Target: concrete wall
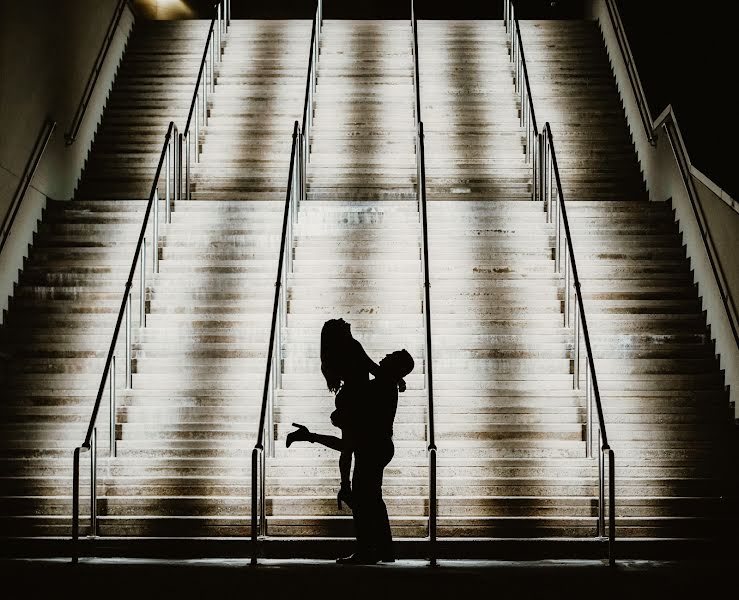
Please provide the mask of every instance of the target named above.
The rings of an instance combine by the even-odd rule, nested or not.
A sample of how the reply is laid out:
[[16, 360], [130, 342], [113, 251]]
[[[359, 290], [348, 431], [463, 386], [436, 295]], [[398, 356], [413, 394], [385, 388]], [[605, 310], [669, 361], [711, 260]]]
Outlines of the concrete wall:
[[708, 229], [713, 239], [721, 266], [735, 307], [739, 302], [739, 213], [716, 191], [714, 186], [710, 185], [710, 180], [705, 183], [704, 177], [694, 173], [693, 177], [706, 220]]
[[[671, 121], [675, 123], [676, 137], [682, 143], [675, 115], [670, 106], [655, 120], [649, 115], [652, 127], [648, 129], [643, 125], [635, 92], [628, 74], [628, 69], [609, 15], [605, 0], [591, 0], [586, 11], [587, 16], [599, 22], [606, 47], [649, 194], [651, 201], [672, 200], [679, 226], [706, 314], [712, 337], [716, 343], [716, 351], [726, 375], [726, 384], [731, 388], [731, 399], [735, 401], [739, 396], [739, 353], [702, 238], [679, 167], [666, 132], [655, 124]], [[715, 244], [719, 261], [728, 280], [729, 294], [735, 299], [739, 297], [739, 215], [732, 200], [725, 198], [720, 190], [704, 177], [697, 176], [693, 168], [693, 177], [706, 218], [706, 225]], [[649, 136], [650, 130], [655, 137], [655, 143], [650, 145]]]
[[117, 0], [35, 0], [28, 2], [0, 1], [0, 217], [6, 213], [47, 116], [58, 124], [13, 227], [11, 235], [0, 258], [0, 321], [7, 303], [47, 198], [66, 200], [72, 197], [133, 24], [133, 13], [126, 9], [104, 65], [76, 141], [72, 146], [65, 146], [64, 133], [68, 131], [117, 5]]

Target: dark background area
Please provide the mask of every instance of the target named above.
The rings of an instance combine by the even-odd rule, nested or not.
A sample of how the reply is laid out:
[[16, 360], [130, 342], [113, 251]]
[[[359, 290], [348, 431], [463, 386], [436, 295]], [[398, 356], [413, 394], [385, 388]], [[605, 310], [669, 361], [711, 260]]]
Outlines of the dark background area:
[[[739, 190], [734, 162], [737, 152], [730, 148], [728, 141], [733, 131], [732, 110], [737, 103], [732, 91], [737, 69], [737, 45], [734, 21], [735, 3], [716, 1], [698, 4], [665, 0], [619, 0], [618, 4], [653, 117], [657, 117], [669, 103], [673, 105], [693, 163], [735, 198], [739, 198]], [[502, 19], [502, 0], [416, 0], [416, 14], [419, 19]], [[410, 0], [324, 0], [324, 17], [352, 19], [407, 19], [410, 14]], [[251, 0], [232, 0], [233, 18], [311, 18], [316, 4], [311, 0], [271, 0], [256, 3]], [[582, 18], [584, 4], [583, 0], [519, 0], [517, 7], [520, 18]], [[190, 0], [189, 4], [200, 6], [206, 14], [210, 0]]]
[[715, 2], [696, 4], [664, 0], [619, 0], [619, 8], [653, 117], [657, 118], [667, 104], [672, 104], [693, 164], [736, 199], [739, 195], [736, 164], [737, 152], [729, 143], [734, 125], [733, 117], [737, 104], [734, 88], [737, 76], [736, 2]]

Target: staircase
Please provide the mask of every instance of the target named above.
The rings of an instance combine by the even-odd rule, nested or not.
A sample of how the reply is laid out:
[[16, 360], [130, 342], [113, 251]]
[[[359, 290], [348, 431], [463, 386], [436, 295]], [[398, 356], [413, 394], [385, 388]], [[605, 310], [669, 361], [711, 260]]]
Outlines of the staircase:
[[668, 202], [648, 202], [615, 83], [597, 24], [585, 21], [533, 21], [520, 23], [538, 120], [552, 123], [583, 289], [610, 442], [617, 454], [617, 532], [620, 537], [672, 538], [719, 537], [727, 531], [727, 451], [731, 427], [728, 398], [680, 234]]
[[283, 389], [276, 403], [276, 457], [268, 460], [267, 483], [268, 508], [267, 531], [272, 536], [353, 537], [351, 513], [337, 511], [338, 453], [315, 445], [297, 444], [286, 450], [283, 439], [295, 421], [317, 432], [341, 435], [329, 422], [335, 403], [321, 374], [319, 348], [321, 326], [330, 318], [343, 318], [352, 325], [352, 333], [376, 362], [391, 351], [406, 347], [416, 359], [415, 371], [407, 378], [408, 390], [400, 396], [395, 429], [395, 458], [386, 472], [384, 485], [394, 536], [419, 538], [426, 535], [428, 461], [425, 449], [426, 397], [423, 388], [423, 337], [421, 303], [420, 223], [414, 188], [413, 86], [410, 30], [406, 21], [323, 21], [308, 182], [307, 200], [300, 204], [294, 243], [294, 272], [289, 276], [288, 315], [284, 346]]
[[583, 392], [573, 392], [570, 371], [572, 336], [563, 326], [561, 281], [554, 271], [554, 232], [540, 204], [531, 202], [531, 167], [526, 161], [504, 25], [498, 21], [428, 21], [419, 23], [421, 111], [426, 133], [426, 165], [429, 205], [431, 294], [437, 441], [439, 448], [439, 536], [451, 537], [496, 538], [593, 537], [596, 527], [597, 467], [585, 457]]
[[[531, 202], [531, 175], [502, 21], [426, 21], [419, 23], [421, 112], [425, 124], [438, 477], [438, 534], [456, 557], [504, 540], [559, 542], [558, 556], [572, 553], [572, 538], [592, 541], [597, 526], [598, 460], [585, 458], [585, 398], [572, 388], [572, 332], [563, 326], [564, 284], [554, 271], [554, 231], [540, 202]], [[138, 329], [139, 301], [134, 293], [134, 389], [125, 391], [122, 363], [118, 366], [117, 457], [108, 459], [107, 435], [99, 434], [98, 529], [103, 538], [196, 540], [249, 536], [252, 450], [259, 415], [293, 123], [303, 113], [310, 21], [234, 21], [224, 44], [190, 185], [191, 199], [178, 201], [159, 242], [160, 272], [146, 282], [146, 329]], [[288, 316], [283, 332], [282, 386], [275, 399], [275, 456], [267, 458], [267, 533], [279, 545], [302, 540], [319, 549], [353, 535], [350, 512], [337, 510], [338, 454], [312, 444], [283, 445], [294, 421], [321, 433], [339, 434], [329, 421], [334, 399], [320, 374], [319, 339], [324, 320], [342, 317], [373, 359], [405, 347], [417, 360], [395, 418], [395, 458], [385, 472], [385, 494], [395, 538], [424, 543], [428, 528], [428, 463], [420, 228], [416, 190], [412, 34], [408, 21], [326, 21], [321, 40], [306, 199], [299, 204], [287, 288]], [[617, 536], [641, 541], [718, 539], [727, 525], [728, 397], [670, 203], [649, 202], [598, 26], [584, 21], [533, 21], [520, 23], [538, 121], [552, 123], [611, 445], [616, 452]], [[4, 538], [69, 537], [72, 450], [84, 437], [167, 124], [186, 122], [208, 24], [202, 21], [146, 22], [137, 22], [73, 202], [49, 202], [0, 333], [3, 401], [0, 405], [0, 521]], [[82, 526], [87, 527], [87, 498], [82, 493]], [[98, 427], [108, 430], [105, 400]]]
[[[186, 118], [196, 70], [208, 25], [197, 21], [165, 22], [138, 22], [134, 28], [74, 201], [48, 203], [2, 327], [2, 352], [9, 357], [3, 366], [3, 401], [0, 406], [0, 476], [3, 536], [70, 536], [72, 449], [84, 440], [142, 219], [167, 125], [171, 118]], [[109, 446], [106, 435], [99, 435], [99, 460], [105, 465]], [[88, 490], [89, 461], [84, 460], [82, 490]], [[102, 403], [99, 423], [108, 424], [107, 402]], [[123, 364], [117, 371], [117, 389], [124, 388]], [[134, 294], [133, 314], [139, 313], [138, 294]], [[82, 502], [82, 515], [89, 515], [89, 502]], [[123, 335], [116, 353], [123, 356]], [[178, 68], [192, 65], [187, 76]]]

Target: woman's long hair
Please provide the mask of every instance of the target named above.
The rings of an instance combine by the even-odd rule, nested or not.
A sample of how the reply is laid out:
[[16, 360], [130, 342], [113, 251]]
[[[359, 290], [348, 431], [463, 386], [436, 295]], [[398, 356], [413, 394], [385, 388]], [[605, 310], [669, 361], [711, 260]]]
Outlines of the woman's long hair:
[[328, 389], [336, 394], [340, 388], [342, 383], [341, 370], [341, 361], [347, 349], [347, 343], [351, 338], [350, 325], [342, 319], [332, 319], [324, 323], [321, 333], [321, 345], [320, 349], [321, 367], [321, 371], [327, 383]]

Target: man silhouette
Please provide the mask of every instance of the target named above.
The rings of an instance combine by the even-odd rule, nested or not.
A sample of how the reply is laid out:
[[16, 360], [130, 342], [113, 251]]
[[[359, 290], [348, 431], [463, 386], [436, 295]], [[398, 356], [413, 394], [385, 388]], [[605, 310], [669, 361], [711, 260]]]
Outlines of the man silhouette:
[[341, 564], [374, 564], [378, 562], [394, 562], [395, 558], [387, 509], [382, 496], [383, 469], [388, 465], [394, 455], [393, 426], [398, 400], [398, 382], [415, 368], [413, 358], [405, 349], [386, 355], [379, 363], [380, 370], [366, 388], [366, 396], [354, 404], [351, 419], [353, 447], [355, 461], [352, 482], [352, 509], [355, 532], [357, 540], [355, 553], [348, 557], [336, 560]]

